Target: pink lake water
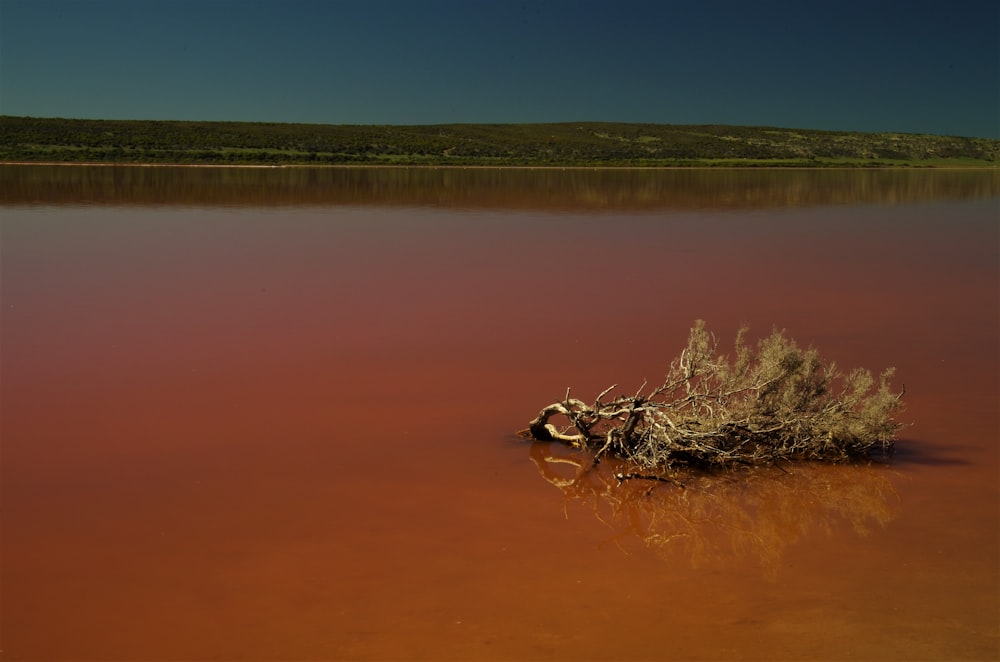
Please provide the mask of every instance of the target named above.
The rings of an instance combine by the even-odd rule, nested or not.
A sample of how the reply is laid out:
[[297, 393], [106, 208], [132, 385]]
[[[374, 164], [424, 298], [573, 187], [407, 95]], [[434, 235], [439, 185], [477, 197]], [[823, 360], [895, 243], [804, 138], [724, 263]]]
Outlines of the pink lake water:
[[[230, 169], [1, 166], [2, 288], [2, 656], [11, 660], [690, 660], [997, 659], [1000, 655], [1000, 174], [990, 171], [706, 171]], [[799, 466], [714, 477], [690, 476], [687, 488], [614, 483], [608, 468], [570, 483], [579, 455], [556, 445], [527, 443], [514, 433], [568, 388], [586, 400], [615, 382], [628, 392], [661, 378], [699, 317], [728, 345], [742, 322], [762, 336], [776, 326], [844, 367], [895, 368], [906, 390], [903, 430], [892, 462], [858, 466]]]

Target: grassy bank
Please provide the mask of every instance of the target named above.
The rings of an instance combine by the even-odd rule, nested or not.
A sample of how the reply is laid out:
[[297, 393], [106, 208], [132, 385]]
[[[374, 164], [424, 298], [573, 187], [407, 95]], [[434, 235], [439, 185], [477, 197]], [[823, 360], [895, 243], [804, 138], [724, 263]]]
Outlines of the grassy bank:
[[714, 125], [694, 126], [584, 122], [549, 124], [464, 124], [421, 126], [318, 125], [261, 123], [85, 120], [0, 116], [0, 162], [220, 164], [224, 165], [380, 165], [718, 167], [993, 167], [1000, 161], [1000, 140], [892, 133], [857, 133]]

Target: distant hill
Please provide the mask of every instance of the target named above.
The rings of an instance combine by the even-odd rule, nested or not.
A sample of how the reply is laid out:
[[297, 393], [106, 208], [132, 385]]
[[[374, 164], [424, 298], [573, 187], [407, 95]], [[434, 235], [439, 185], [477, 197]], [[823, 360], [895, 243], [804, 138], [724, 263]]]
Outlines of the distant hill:
[[795, 166], [824, 167], [871, 166], [996, 166], [1000, 161], [1000, 140], [897, 133], [864, 133], [716, 125], [677, 125], [587, 122], [539, 124], [325, 125], [266, 123], [91, 120], [0, 116], [0, 162], [69, 162], [276, 165], [280, 164], [339, 165], [575, 166]]

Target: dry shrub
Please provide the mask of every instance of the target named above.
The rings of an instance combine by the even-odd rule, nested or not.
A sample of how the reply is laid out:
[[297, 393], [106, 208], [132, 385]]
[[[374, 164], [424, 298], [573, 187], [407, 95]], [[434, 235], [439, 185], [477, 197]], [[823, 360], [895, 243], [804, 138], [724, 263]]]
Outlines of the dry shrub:
[[[889, 368], [876, 379], [868, 370], [857, 369], [843, 375], [834, 363], [824, 363], [814, 348], [803, 349], [777, 329], [753, 348], [746, 343], [747, 328], [738, 331], [732, 355], [719, 355], [717, 340], [700, 319], [691, 330], [687, 346], [670, 366], [663, 384], [642, 395], [645, 384], [637, 393], [604, 400], [617, 386], [606, 389], [590, 404], [569, 396], [544, 408], [529, 425], [526, 435], [541, 441], [555, 440], [594, 450], [595, 464], [605, 454], [612, 454], [646, 469], [666, 469], [679, 465], [724, 469], [736, 465], [764, 465], [786, 460], [814, 460], [838, 462], [865, 457], [876, 451], [890, 453], [900, 424], [893, 417], [900, 407], [903, 391], [895, 392], [890, 383], [894, 370]], [[569, 423], [560, 429], [549, 420], [562, 415]]]

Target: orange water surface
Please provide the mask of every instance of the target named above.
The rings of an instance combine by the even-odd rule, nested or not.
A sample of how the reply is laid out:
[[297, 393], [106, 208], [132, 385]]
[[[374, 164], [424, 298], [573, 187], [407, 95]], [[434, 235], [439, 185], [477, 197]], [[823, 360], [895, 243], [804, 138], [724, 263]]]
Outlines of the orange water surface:
[[[997, 659], [1000, 655], [1000, 379], [1000, 175], [990, 171], [567, 171], [0, 167], [2, 236], [2, 657], [11, 660], [840, 660]], [[579, 476], [580, 455], [559, 445], [527, 443], [514, 433], [568, 388], [586, 400], [615, 382], [628, 392], [661, 378], [699, 317], [728, 344], [742, 322], [757, 336], [776, 326], [844, 367], [895, 368], [906, 389], [903, 431], [893, 460], [861, 466], [799, 466], [687, 479], [687, 487], [614, 482], [611, 467]]]

